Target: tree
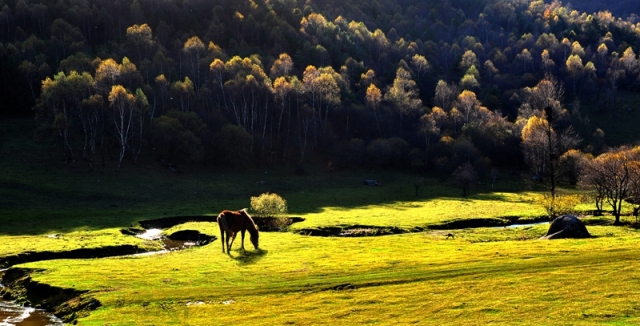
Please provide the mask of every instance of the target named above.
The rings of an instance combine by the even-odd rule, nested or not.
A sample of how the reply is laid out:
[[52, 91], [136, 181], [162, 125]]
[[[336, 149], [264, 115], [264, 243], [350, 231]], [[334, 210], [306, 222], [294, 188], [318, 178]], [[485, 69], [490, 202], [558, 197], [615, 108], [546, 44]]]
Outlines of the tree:
[[466, 71], [468, 69], [472, 66], [477, 66], [478, 64], [478, 60], [476, 55], [473, 51], [469, 50], [466, 50], [462, 56], [461, 62], [460, 63], [460, 67], [462, 71]]
[[443, 109], [448, 112], [452, 107], [457, 95], [459, 94], [458, 88], [453, 84], [449, 85], [443, 80], [439, 80], [436, 86], [435, 91], [435, 96], [434, 101], [437, 106]]
[[166, 114], [154, 119], [153, 124], [152, 134], [154, 146], [162, 159], [167, 160], [171, 165], [177, 161], [187, 161], [196, 162], [200, 161], [203, 156], [203, 151], [202, 138], [205, 134], [207, 127], [201, 119], [194, 112], [185, 113], [175, 110], [170, 110]]
[[559, 161], [559, 168], [562, 174], [565, 175], [568, 180], [570, 185], [576, 185], [579, 177], [588, 159], [584, 153], [577, 149], [571, 149], [566, 152], [560, 156]]
[[379, 132], [383, 134], [383, 130], [380, 121], [381, 121], [380, 108], [380, 103], [382, 98], [382, 94], [379, 88], [375, 84], [371, 83], [368, 87], [366, 92], [365, 101], [366, 105], [372, 110], [376, 123]]
[[115, 128], [116, 134], [116, 138], [120, 144], [120, 153], [117, 168], [117, 170], [120, 170], [122, 161], [124, 157], [132, 136], [133, 117], [133, 107], [135, 104], [135, 96], [127, 91], [122, 85], [114, 85], [109, 95], [108, 99], [113, 110], [112, 113], [112, 118]]
[[541, 113], [541, 117], [534, 115], [529, 118], [526, 125], [522, 131], [522, 148], [525, 158], [525, 162], [531, 167], [535, 177], [540, 181], [544, 181], [548, 177], [550, 191], [552, 199], [555, 198], [555, 191], [559, 170], [557, 167], [559, 157], [568, 150], [574, 148], [581, 140], [575, 133], [571, 127], [559, 132], [554, 131], [553, 124], [556, 117], [551, 107], [546, 107]]
[[147, 120], [145, 119], [149, 111], [150, 105], [147, 98], [146, 94], [141, 90], [143, 89], [137, 88], [135, 94], [135, 99], [133, 111], [134, 119], [134, 123], [136, 123], [137, 132], [133, 138], [132, 145], [134, 163], [136, 163], [142, 149], [143, 138], [144, 128]]
[[577, 80], [581, 75], [584, 69], [582, 59], [577, 54], [573, 54], [569, 56], [566, 62], [566, 66], [573, 79], [574, 96], [577, 96]]
[[438, 121], [438, 115], [441, 111], [441, 109], [437, 107], [434, 107], [431, 113], [423, 115], [420, 120], [421, 124], [420, 132], [424, 135], [425, 139], [425, 151], [427, 162], [429, 158], [429, 148], [431, 144], [431, 138], [434, 136], [440, 136], [440, 129]]
[[414, 67], [419, 81], [420, 81], [425, 74], [430, 68], [430, 64], [424, 56], [417, 54], [416, 54], [412, 57], [411, 63]]
[[120, 68], [116, 61], [110, 58], [103, 61], [101, 61], [95, 73], [95, 79], [96, 87], [106, 94], [108, 94], [110, 89], [118, 82], [121, 73]]
[[93, 171], [93, 157], [96, 151], [96, 145], [99, 134], [103, 131], [104, 104], [104, 100], [102, 96], [98, 94], [93, 94], [89, 98], [82, 100], [81, 104], [83, 113], [82, 115], [85, 121], [82, 123], [86, 125], [85, 132], [85, 148], [89, 147], [87, 153], [83, 155], [89, 163], [89, 169]]
[[523, 68], [523, 73], [525, 73], [529, 70], [527, 68], [533, 64], [533, 58], [531, 54], [528, 49], [527, 50], [526, 48], [522, 50], [522, 52], [516, 55], [516, 60], [522, 62]]
[[486, 73], [489, 78], [489, 82], [490, 84], [493, 83], [493, 79], [499, 72], [500, 71], [496, 68], [491, 60], [486, 60], [484, 64], [484, 69]]
[[473, 166], [470, 162], [467, 162], [457, 167], [453, 174], [456, 181], [463, 191], [463, 197], [466, 197], [468, 195], [470, 186], [477, 179], [477, 174]]
[[399, 114], [401, 123], [403, 117], [418, 109], [423, 105], [419, 97], [419, 91], [415, 82], [411, 78], [410, 73], [400, 66], [397, 70], [395, 79], [392, 86], [384, 96], [384, 99], [389, 102], [392, 106]]
[[198, 36], [193, 36], [187, 40], [184, 44], [183, 48], [183, 52], [186, 53], [189, 58], [189, 62], [191, 66], [192, 75], [191, 75], [194, 80], [194, 89], [199, 96], [200, 80], [200, 59], [202, 55], [205, 51], [205, 47], [203, 43]]
[[291, 75], [290, 74], [293, 68], [293, 62], [290, 56], [286, 53], [282, 53], [274, 62], [270, 70], [270, 78], [275, 79], [278, 77]]
[[127, 28], [126, 32], [127, 40], [134, 46], [137, 51], [138, 55], [139, 63], [145, 58], [145, 60], [148, 56], [148, 50], [154, 43], [152, 35], [152, 31], [150, 27], [146, 24], [138, 25], [136, 24], [132, 26]]
[[464, 90], [458, 96], [456, 103], [457, 103], [457, 107], [463, 115], [465, 123], [469, 123], [477, 117], [479, 108], [481, 104], [479, 100], [477, 100], [476, 95], [473, 91], [468, 90]]
[[591, 160], [586, 164], [580, 179], [580, 183], [587, 188], [593, 189], [597, 190], [596, 205], [600, 210], [602, 208], [601, 203], [606, 202], [611, 206], [616, 225], [620, 223], [620, 219], [623, 201], [628, 198], [633, 197], [638, 195], [640, 189], [634, 187], [634, 180], [638, 179], [639, 149], [633, 149], [621, 147], [602, 154]]
[[293, 90], [291, 85], [285, 77], [278, 77], [274, 80], [272, 89], [276, 97], [276, 101], [280, 103], [280, 112], [278, 121], [277, 136], [280, 140], [280, 136], [281, 126], [282, 122], [285, 111], [289, 106], [288, 99], [290, 94]]

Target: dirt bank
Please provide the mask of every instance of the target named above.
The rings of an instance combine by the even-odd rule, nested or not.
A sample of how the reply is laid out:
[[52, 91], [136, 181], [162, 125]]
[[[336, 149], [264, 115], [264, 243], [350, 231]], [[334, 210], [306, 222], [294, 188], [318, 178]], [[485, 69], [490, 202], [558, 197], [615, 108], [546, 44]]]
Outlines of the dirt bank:
[[2, 283], [6, 286], [0, 290], [3, 298], [7, 300], [14, 300], [16, 303], [41, 309], [45, 309], [54, 314], [66, 323], [71, 323], [78, 318], [86, 316], [93, 310], [101, 306], [100, 302], [86, 294], [86, 291], [78, 291], [74, 289], [65, 289], [44, 284], [32, 280], [31, 274], [35, 270], [20, 268], [12, 268], [4, 272], [2, 279]]
[[120, 245], [118, 246], [108, 246], [96, 248], [82, 248], [73, 250], [53, 252], [54, 251], [31, 252], [27, 252], [9, 256], [0, 257], [0, 270], [15, 265], [30, 262], [58, 259], [76, 259], [99, 258], [128, 255], [138, 253], [145, 252], [145, 250], [133, 245]]

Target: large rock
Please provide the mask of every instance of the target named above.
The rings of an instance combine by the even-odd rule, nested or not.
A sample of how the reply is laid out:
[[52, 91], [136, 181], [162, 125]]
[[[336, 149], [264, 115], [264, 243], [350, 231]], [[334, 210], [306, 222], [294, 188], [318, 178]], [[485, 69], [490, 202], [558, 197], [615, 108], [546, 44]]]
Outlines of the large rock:
[[548, 231], [546, 235], [540, 239], [553, 239], [576, 238], [590, 238], [591, 236], [587, 229], [580, 219], [575, 216], [571, 215], [563, 215], [553, 220]]

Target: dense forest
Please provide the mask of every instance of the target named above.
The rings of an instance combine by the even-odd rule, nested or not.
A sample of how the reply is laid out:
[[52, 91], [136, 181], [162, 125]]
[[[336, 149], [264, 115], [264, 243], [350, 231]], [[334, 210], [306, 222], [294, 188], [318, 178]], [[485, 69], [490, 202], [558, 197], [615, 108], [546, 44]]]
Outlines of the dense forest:
[[[0, 0], [0, 116], [34, 115], [37, 122], [36, 139], [59, 143], [61, 162], [93, 168], [95, 163], [120, 168], [123, 162], [135, 163], [139, 157], [150, 157], [168, 165], [190, 163], [218, 166], [294, 164], [311, 160], [326, 162], [331, 169], [370, 167], [414, 169], [451, 175], [459, 167], [468, 167], [484, 178], [495, 168], [528, 166], [536, 178], [562, 172], [573, 184], [574, 162], [606, 151], [606, 136], [589, 117], [616, 109], [619, 90], [638, 90], [640, 24], [634, 14], [620, 19], [607, 10], [591, 13], [575, 10], [558, 1], [502, 0], [454, 0], [440, 1], [394, 0], [361, 1], [233, 0], [57, 0]], [[590, 103], [589, 116], [581, 103]]]

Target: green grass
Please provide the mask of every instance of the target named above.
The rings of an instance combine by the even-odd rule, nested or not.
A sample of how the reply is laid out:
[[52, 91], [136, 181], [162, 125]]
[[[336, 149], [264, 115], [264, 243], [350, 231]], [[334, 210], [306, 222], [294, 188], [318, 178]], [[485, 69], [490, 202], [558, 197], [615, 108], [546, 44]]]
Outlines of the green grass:
[[[640, 234], [633, 228], [610, 226], [596, 218], [588, 227], [594, 239], [546, 241], [536, 240], [546, 233], [546, 226], [445, 230], [376, 237], [349, 238], [304, 236], [293, 232], [303, 228], [358, 225], [420, 227], [473, 218], [519, 217], [525, 221], [545, 214], [536, 203], [538, 193], [527, 188], [519, 175], [506, 173], [493, 190], [486, 184], [475, 185], [469, 198], [460, 198], [460, 189], [432, 177], [417, 197], [412, 186], [415, 175], [388, 171], [345, 171], [329, 173], [312, 165], [305, 176], [293, 175], [293, 168], [264, 168], [241, 172], [204, 167], [183, 167], [185, 174], [173, 174], [153, 161], [144, 161], [135, 166], [126, 163], [121, 172], [114, 172], [112, 164], [89, 173], [80, 161], [74, 169], [62, 167], [58, 149], [30, 142], [28, 136], [18, 132], [0, 148], [0, 257], [27, 251], [64, 250], [120, 244], [159, 245], [121, 234], [118, 229], [135, 225], [137, 221], [167, 216], [216, 214], [223, 209], [237, 209], [249, 206], [249, 198], [268, 191], [278, 193], [288, 201], [291, 216], [303, 216], [306, 221], [292, 225], [290, 232], [262, 232], [260, 242], [262, 250], [222, 254], [219, 239], [209, 245], [155, 256], [43, 261], [20, 265], [38, 270], [33, 274], [35, 281], [83, 291], [99, 300], [103, 306], [78, 322], [83, 325], [356, 324], [360, 323], [383, 324], [465, 325], [494, 324], [551, 325], [640, 324], [640, 274], [636, 267], [640, 249]], [[166, 235], [186, 228], [218, 236], [216, 223], [191, 222], [165, 230]], [[14, 121], [0, 123], [10, 134], [30, 126], [30, 122]], [[380, 188], [363, 186], [364, 179], [376, 179], [386, 184]], [[453, 240], [445, 238], [449, 232], [456, 234]]]
[[218, 243], [199, 248], [151, 257], [90, 260], [66, 260], [26, 264], [25, 267], [45, 269], [35, 275], [36, 281], [88, 291], [105, 305], [80, 322], [87, 325], [166, 324], [210, 325], [226, 323], [241, 324], [261, 323], [284, 324], [291, 322], [305, 324], [332, 323], [405, 323], [436, 324], [444, 322], [459, 324], [510, 323], [517, 320], [522, 324], [555, 324], [560, 320], [571, 320], [573, 324], [591, 324], [613, 321], [632, 324], [639, 321], [640, 276], [633, 266], [640, 251], [637, 232], [613, 227], [590, 227], [597, 239], [549, 241], [517, 239], [533, 234], [539, 235], [546, 231], [541, 226], [528, 230], [475, 229], [459, 233], [456, 240], [446, 240], [441, 232], [360, 238], [317, 238], [284, 233], [263, 233], [262, 240], [264, 251], [232, 252], [231, 256], [222, 254]]

